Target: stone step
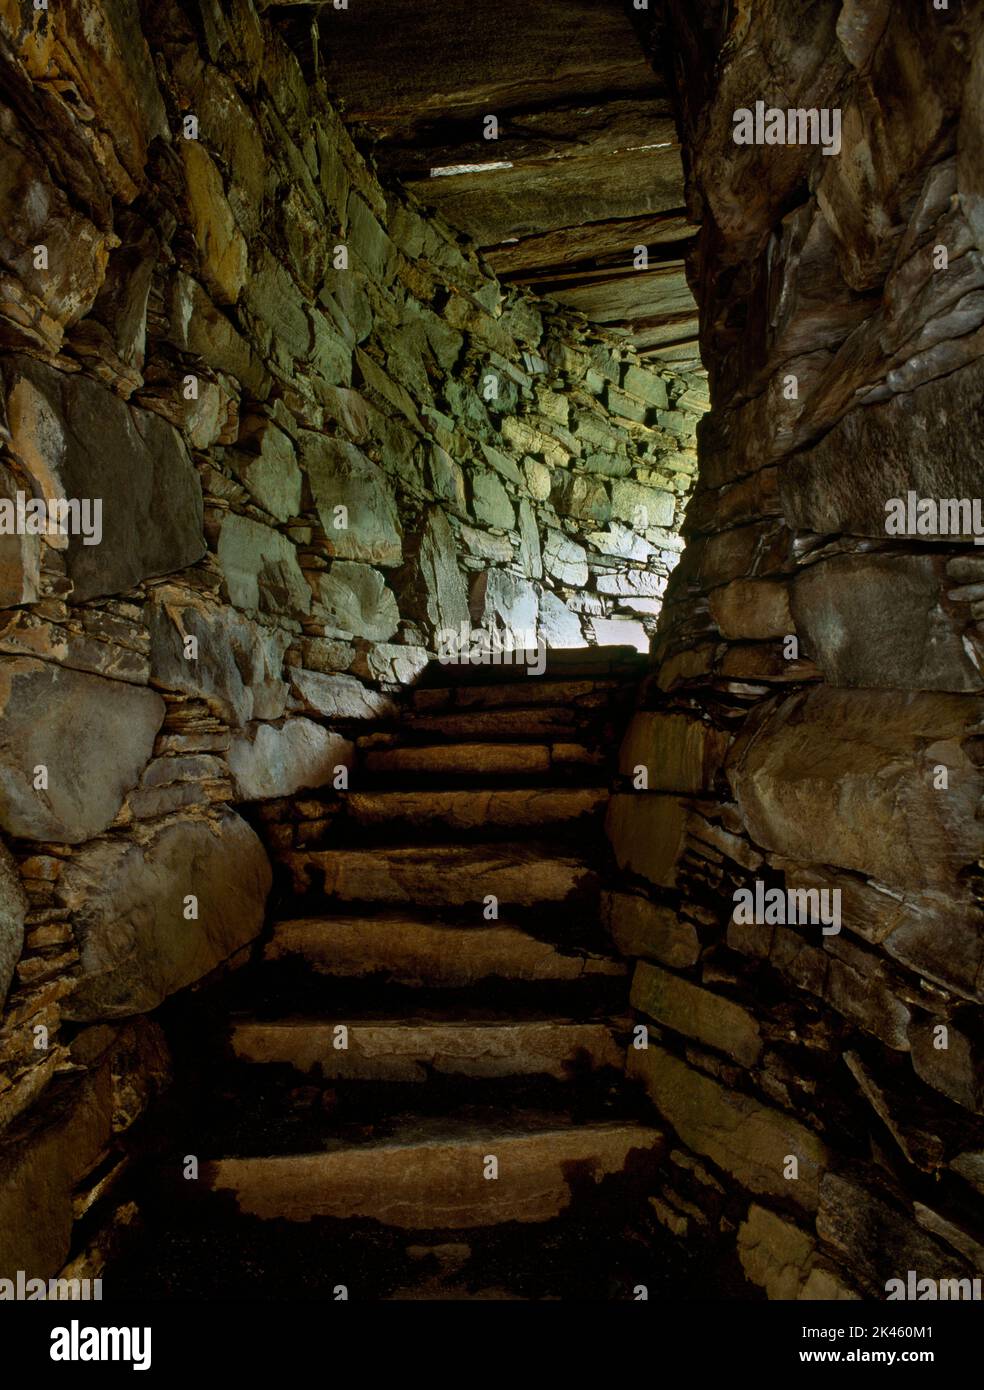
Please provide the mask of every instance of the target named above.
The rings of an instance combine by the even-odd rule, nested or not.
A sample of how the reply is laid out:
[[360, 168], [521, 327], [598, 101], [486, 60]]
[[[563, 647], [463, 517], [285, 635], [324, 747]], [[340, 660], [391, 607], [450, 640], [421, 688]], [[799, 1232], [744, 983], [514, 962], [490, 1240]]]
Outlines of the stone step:
[[609, 799], [608, 788], [590, 787], [560, 788], [532, 787], [517, 789], [375, 791], [349, 792], [344, 800], [345, 822], [361, 832], [386, 829], [406, 823], [417, 834], [438, 831], [464, 833], [511, 829], [560, 828], [581, 820], [585, 825], [590, 824], [590, 818], [601, 814]]
[[362, 768], [370, 774], [383, 774], [469, 777], [542, 776], [558, 769], [585, 768], [602, 768], [610, 755], [604, 748], [593, 748], [574, 742], [538, 743], [474, 741], [449, 744], [398, 745], [389, 747], [369, 747], [362, 755]]
[[545, 903], [584, 902], [598, 893], [598, 874], [578, 858], [551, 853], [540, 847], [504, 842], [473, 845], [382, 846], [374, 848], [296, 851], [284, 857], [293, 874], [295, 891], [302, 896], [309, 888], [320, 889], [326, 898], [352, 903], [425, 904], [433, 908], [458, 907], [473, 904], [480, 908], [489, 894], [497, 898], [500, 912], [504, 906], [531, 907]]
[[[569, 1208], [576, 1186], [630, 1170], [637, 1176], [643, 1166], [653, 1173], [664, 1146], [660, 1131], [638, 1124], [620, 1122], [562, 1126], [526, 1118], [498, 1128], [480, 1128], [443, 1119], [438, 1125], [410, 1127], [383, 1143], [357, 1145], [326, 1152], [275, 1157], [227, 1158], [202, 1165], [202, 1178], [207, 1190], [233, 1196], [241, 1213], [265, 1219], [305, 1222], [315, 1218], [368, 1219], [406, 1230], [460, 1230], [516, 1222], [547, 1222]], [[488, 1177], [491, 1158], [497, 1161], [497, 1177]]]
[[[499, 1022], [467, 1022], [406, 1019], [361, 1021], [296, 1019], [273, 1022], [246, 1020], [234, 1023], [229, 1041], [235, 1058], [257, 1064], [283, 1063], [306, 1075], [316, 1071], [326, 1080], [364, 1080], [394, 1082], [426, 1082], [432, 1074], [476, 1078], [497, 1078], [522, 1075], [548, 1076], [563, 1081], [581, 1079], [587, 1072], [607, 1066], [624, 1071], [625, 1047], [617, 1039], [616, 1026], [603, 1022], [573, 1022], [566, 1019]], [[340, 1024], [346, 1028], [345, 1047], [337, 1046]], [[621, 1023], [623, 1033], [631, 1026], [627, 1020]]]
[[265, 950], [265, 959], [273, 961], [299, 957], [313, 971], [334, 977], [365, 978], [380, 975], [392, 983], [438, 989], [469, 986], [490, 979], [530, 982], [568, 982], [594, 977], [625, 976], [626, 963], [592, 951], [564, 951], [513, 926], [497, 923], [469, 926], [447, 926], [396, 914], [383, 917], [302, 918], [278, 923]]
[[576, 737], [593, 723], [597, 725], [604, 722], [604, 716], [596, 714], [593, 721], [573, 707], [545, 706], [537, 708], [500, 708], [469, 710], [449, 710], [440, 712], [406, 714], [401, 721], [399, 733], [402, 738], [424, 736], [434, 740], [496, 742], [527, 741], [576, 741]]
[[503, 709], [518, 707], [530, 709], [542, 706], [566, 706], [592, 714], [629, 703], [634, 699], [635, 692], [633, 684], [615, 680], [542, 680], [531, 680], [524, 684], [468, 685], [452, 688], [415, 688], [410, 696], [413, 709], [421, 713], [435, 713], [442, 710], [457, 710]]

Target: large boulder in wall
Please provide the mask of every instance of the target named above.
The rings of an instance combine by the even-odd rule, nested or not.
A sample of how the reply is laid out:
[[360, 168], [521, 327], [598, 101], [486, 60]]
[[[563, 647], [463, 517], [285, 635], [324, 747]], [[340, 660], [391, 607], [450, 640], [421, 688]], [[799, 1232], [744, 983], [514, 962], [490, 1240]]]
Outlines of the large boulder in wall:
[[179, 433], [159, 415], [129, 405], [105, 387], [81, 374], [60, 373], [32, 359], [15, 357], [2, 367], [12, 450], [24, 472], [31, 478], [35, 495], [101, 503], [100, 530], [92, 529], [93, 544], [80, 534], [52, 538], [65, 541], [65, 565], [73, 584], [73, 601], [126, 592], [143, 579], [180, 570], [197, 562], [205, 552], [202, 493], [199, 479]]
[[[261, 841], [246, 822], [230, 811], [215, 821], [184, 817], [160, 826], [140, 827], [132, 840], [105, 839], [86, 846], [64, 871], [59, 886], [61, 898], [71, 911], [81, 955], [81, 973], [73, 994], [63, 1005], [64, 1016], [79, 1021], [122, 1017], [150, 1011], [172, 993], [202, 978], [259, 934], [273, 876]], [[192, 896], [196, 915], [185, 916]]]
[[26, 657], [0, 659], [0, 826], [10, 834], [30, 839], [78, 843], [101, 833], [114, 821], [127, 792], [135, 786], [152, 753], [155, 737], [164, 719], [165, 705], [159, 694], [144, 688]]

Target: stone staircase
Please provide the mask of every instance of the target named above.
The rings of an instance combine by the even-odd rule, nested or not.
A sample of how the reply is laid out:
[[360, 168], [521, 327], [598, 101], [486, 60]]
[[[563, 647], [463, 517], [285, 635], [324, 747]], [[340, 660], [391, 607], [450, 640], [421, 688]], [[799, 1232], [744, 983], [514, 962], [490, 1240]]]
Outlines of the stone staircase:
[[[663, 1142], [639, 1093], [622, 1077], [629, 1026], [627, 972], [600, 928], [599, 897], [608, 861], [602, 821], [617, 743], [632, 701], [639, 662], [622, 649], [555, 654], [542, 678], [509, 668], [437, 668], [438, 685], [421, 685], [397, 723], [359, 738], [358, 762], [322, 840], [284, 853], [282, 907], [255, 961], [219, 986], [220, 1001], [199, 994], [170, 1025], [182, 1074], [150, 1158], [156, 1177], [140, 1199], [154, 1230], [154, 1264], [130, 1255], [113, 1277], [150, 1296], [223, 1296], [348, 1298], [633, 1298], [636, 1285], [654, 1280], [649, 1246], [634, 1235]], [[197, 1181], [183, 1176], [189, 1154], [198, 1160]]]

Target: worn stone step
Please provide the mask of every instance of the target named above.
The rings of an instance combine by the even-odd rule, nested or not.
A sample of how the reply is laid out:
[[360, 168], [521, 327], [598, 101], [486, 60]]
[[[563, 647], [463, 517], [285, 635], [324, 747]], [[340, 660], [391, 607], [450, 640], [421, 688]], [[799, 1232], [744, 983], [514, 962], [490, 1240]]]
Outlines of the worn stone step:
[[[582, 1078], [586, 1072], [605, 1067], [624, 1069], [625, 1051], [611, 1022], [573, 1022], [565, 1019], [500, 1022], [466, 1022], [405, 1019], [360, 1021], [295, 1019], [275, 1022], [247, 1020], [234, 1023], [229, 1041], [235, 1058], [257, 1064], [282, 1063], [306, 1074], [317, 1071], [325, 1080], [366, 1080], [396, 1082], [426, 1082], [432, 1074], [480, 1078], [538, 1075], [569, 1081]], [[343, 1035], [346, 1046], [337, 1045]]]
[[371, 774], [477, 776], [542, 776], [556, 769], [569, 769], [573, 767], [597, 768], [605, 765], [608, 755], [604, 748], [593, 748], [577, 743], [460, 742], [453, 744], [396, 745], [391, 747], [369, 748], [362, 755], [362, 769]]
[[412, 708], [421, 713], [435, 713], [442, 710], [457, 710], [502, 709], [515, 707], [568, 706], [591, 714], [629, 702], [634, 698], [634, 686], [630, 683], [614, 680], [541, 680], [522, 683], [494, 685], [469, 685], [451, 688], [415, 688], [411, 696]]
[[[232, 1195], [242, 1213], [265, 1219], [305, 1222], [314, 1218], [371, 1219], [393, 1228], [420, 1230], [461, 1230], [513, 1222], [532, 1223], [550, 1221], [570, 1206], [576, 1187], [627, 1171], [653, 1173], [664, 1146], [660, 1131], [639, 1124], [613, 1123], [536, 1127], [534, 1122], [481, 1129], [444, 1120], [439, 1124], [410, 1129], [383, 1143], [359, 1145], [326, 1152], [276, 1157], [226, 1158], [201, 1166], [204, 1183], [210, 1191]], [[493, 1157], [497, 1165], [497, 1177], [487, 1177]]]
[[583, 950], [566, 952], [513, 926], [496, 923], [461, 927], [436, 924], [396, 914], [384, 917], [302, 918], [278, 923], [264, 953], [269, 961], [300, 957], [313, 971], [336, 977], [364, 978], [382, 974], [389, 982], [427, 988], [466, 987], [490, 978], [529, 982], [570, 982], [592, 977], [624, 976], [628, 967], [622, 960]]
[[589, 899], [598, 892], [598, 875], [579, 858], [551, 853], [539, 847], [506, 842], [495, 844], [406, 846], [298, 851], [285, 856], [294, 876], [295, 891], [301, 895], [310, 888], [321, 888], [325, 897], [345, 902], [376, 903], [415, 903], [437, 908], [482, 904], [490, 894], [497, 898], [500, 912], [503, 906], [531, 907], [540, 904]]
[[432, 831], [477, 832], [512, 828], [521, 829], [556, 828], [599, 815], [608, 802], [609, 792], [603, 787], [546, 788], [530, 787], [519, 789], [417, 790], [349, 792], [345, 799], [345, 822], [362, 831], [383, 829], [405, 823], [419, 833]]
[[[400, 736], [426, 736], [435, 740], [489, 742], [575, 740], [576, 736], [591, 724], [592, 720], [572, 706], [544, 706], [535, 708], [513, 707], [406, 714], [400, 724]], [[593, 722], [597, 725], [603, 723], [603, 717], [596, 714]]]

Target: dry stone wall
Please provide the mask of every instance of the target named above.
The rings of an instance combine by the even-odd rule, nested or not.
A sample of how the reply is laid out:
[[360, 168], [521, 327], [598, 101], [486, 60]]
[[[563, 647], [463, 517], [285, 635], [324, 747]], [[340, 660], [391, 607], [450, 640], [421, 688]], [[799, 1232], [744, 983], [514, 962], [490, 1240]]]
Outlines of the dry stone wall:
[[[703, 225], [692, 270], [713, 407], [699, 428], [699, 483], [685, 519], [686, 548], [670, 582], [644, 698], [622, 749], [622, 782], [609, 822], [625, 888], [610, 898], [611, 931], [636, 964], [632, 1000], [649, 1025], [648, 1044], [631, 1061], [676, 1137], [655, 1216], [679, 1237], [717, 1242], [722, 1263], [778, 1299], [899, 1297], [891, 1279], [972, 1279], [984, 1273], [984, 1194], [981, 745], [984, 644], [980, 507], [984, 248], [981, 223], [984, 24], [981, 7], [819, 3], [708, 7], [698, 21], [687, 4], [665, 5], [689, 164], [691, 215]], [[733, 143], [734, 113], [761, 98], [767, 108], [837, 108], [842, 148]], [[964, 500], [949, 533], [938, 524], [940, 499]], [[917, 521], [895, 525], [911, 493]]]
[[[68, 1250], [72, 1200], [167, 1073], [162, 1041], [144, 1014], [238, 953], [259, 931], [272, 872], [242, 806], [322, 784], [351, 759], [353, 729], [384, 715], [433, 654], [439, 630], [490, 626], [555, 646], [646, 641], [679, 550], [678, 527], [695, 468], [694, 425], [706, 406], [706, 384], [645, 362], [574, 315], [501, 286], [464, 241], [405, 197], [383, 189], [319, 85], [249, 1], [135, 4], [102, 0], [43, 8], [0, 2], [0, 352], [0, 512], [0, 921], [0, 1122], [15, 1155], [0, 1197], [0, 1266], [26, 1267], [31, 1184], [54, 1184], [61, 1214], [32, 1272], [52, 1273]], [[67, 533], [40, 534], [16, 518], [64, 499], [82, 503]]]

